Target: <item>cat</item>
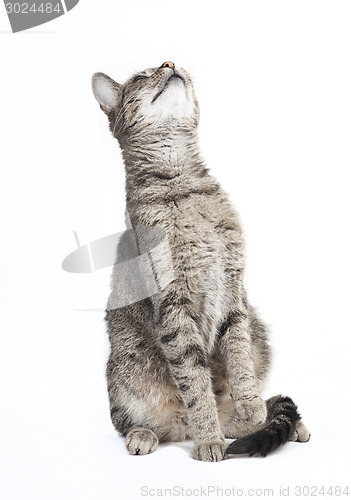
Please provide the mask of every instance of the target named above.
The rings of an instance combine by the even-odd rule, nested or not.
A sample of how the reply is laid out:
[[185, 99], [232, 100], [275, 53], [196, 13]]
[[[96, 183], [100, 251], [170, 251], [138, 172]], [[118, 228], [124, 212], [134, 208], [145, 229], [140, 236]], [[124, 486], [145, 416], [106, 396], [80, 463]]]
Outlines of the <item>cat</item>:
[[[265, 455], [288, 441], [309, 441], [310, 433], [302, 422], [295, 403], [289, 397], [277, 396], [265, 402], [260, 395], [270, 365], [271, 351], [266, 327], [248, 301], [244, 287], [244, 241], [239, 219], [226, 193], [205, 166], [198, 144], [199, 107], [190, 76], [185, 70], [168, 61], [157, 67], [138, 72], [122, 86], [103, 73], [94, 73], [92, 80], [93, 93], [109, 121], [110, 130], [121, 146], [126, 175], [126, 212], [133, 228], [156, 226], [165, 229], [172, 258], [174, 279], [157, 293], [124, 307], [107, 309], [105, 318], [111, 347], [106, 372], [111, 419], [116, 430], [124, 437], [127, 450], [133, 455], [143, 455], [153, 452], [161, 442], [193, 440], [192, 457], [202, 461], [219, 461], [231, 454]], [[111, 285], [111, 297], [118, 278], [118, 264], [125, 259], [122, 240], [119, 245]], [[228, 447], [224, 438], [236, 439]]]

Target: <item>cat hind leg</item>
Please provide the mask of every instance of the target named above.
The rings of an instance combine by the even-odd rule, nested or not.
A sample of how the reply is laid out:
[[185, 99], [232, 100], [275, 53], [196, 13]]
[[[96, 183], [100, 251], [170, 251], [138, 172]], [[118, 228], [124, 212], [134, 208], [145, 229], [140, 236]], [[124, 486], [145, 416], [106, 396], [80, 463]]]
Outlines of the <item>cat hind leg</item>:
[[311, 439], [311, 434], [307, 427], [306, 427], [302, 421], [298, 421], [296, 424], [296, 428], [293, 434], [290, 439], [290, 441], [297, 442], [307, 442]]

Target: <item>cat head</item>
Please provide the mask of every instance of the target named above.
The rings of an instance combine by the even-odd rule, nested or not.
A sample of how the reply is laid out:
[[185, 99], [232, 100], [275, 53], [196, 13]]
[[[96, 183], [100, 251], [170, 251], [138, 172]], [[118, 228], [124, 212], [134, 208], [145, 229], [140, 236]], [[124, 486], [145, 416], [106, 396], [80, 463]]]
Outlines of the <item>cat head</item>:
[[149, 68], [134, 75], [122, 85], [116, 82], [104, 73], [94, 73], [92, 80], [93, 93], [101, 108], [108, 116], [112, 133], [120, 142], [127, 138], [139, 135], [144, 129], [151, 133], [172, 126], [179, 127], [185, 130], [197, 128], [199, 117], [199, 110], [190, 76], [184, 69], [177, 67], [171, 62], [165, 62], [158, 68]]

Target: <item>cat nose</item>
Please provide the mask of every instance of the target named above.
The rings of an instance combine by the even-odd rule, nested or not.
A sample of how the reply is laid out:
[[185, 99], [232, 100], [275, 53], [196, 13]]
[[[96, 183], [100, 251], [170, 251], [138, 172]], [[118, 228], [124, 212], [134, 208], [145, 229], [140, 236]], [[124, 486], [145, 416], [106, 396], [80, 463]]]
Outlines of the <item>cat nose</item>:
[[170, 61], [167, 61], [163, 63], [160, 67], [160, 68], [164, 68], [168, 67], [174, 69], [175, 65], [174, 63]]

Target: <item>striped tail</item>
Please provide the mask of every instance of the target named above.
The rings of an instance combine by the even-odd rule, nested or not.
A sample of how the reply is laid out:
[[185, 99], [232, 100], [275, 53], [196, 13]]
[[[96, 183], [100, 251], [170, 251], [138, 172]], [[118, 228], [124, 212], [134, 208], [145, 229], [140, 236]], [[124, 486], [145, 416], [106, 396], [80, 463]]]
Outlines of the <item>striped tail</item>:
[[236, 440], [231, 443], [226, 450], [226, 454], [247, 454], [251, 456], [255, 455], [264, 457], [291, 439], [295, 431], [297, 422], [302, 419], [295, 404], [291, 398], [278, 395], [266, 401], [267, 409], [267, 422], [269, 422], [266, 426], [256, 432]]

